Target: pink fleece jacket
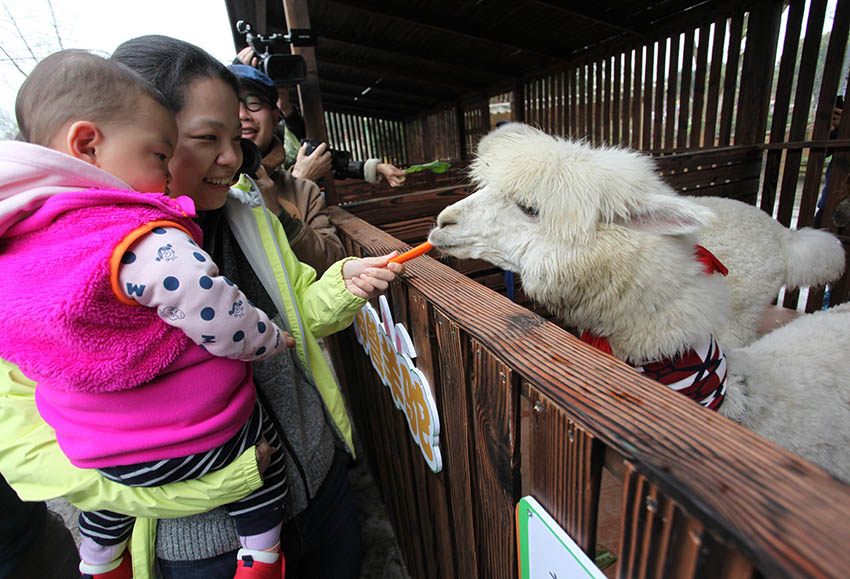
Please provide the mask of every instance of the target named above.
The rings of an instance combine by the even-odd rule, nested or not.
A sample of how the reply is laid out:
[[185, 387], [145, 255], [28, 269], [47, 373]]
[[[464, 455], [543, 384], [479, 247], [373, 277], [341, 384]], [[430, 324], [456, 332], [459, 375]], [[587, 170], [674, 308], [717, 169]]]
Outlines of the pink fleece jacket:
[[[110, 179], [90, 178], [91, 166], [60, 153], [32, 145], [0, 142], [0, 177], [11, 177], [0, 183], [0, 280], [0, 357], [18, 364], [26, 375], [37, 382], [36, 401], [43, 418], [56, 429], [58, 442], [73, 463], [82, 467], [113, 466], [183, 456], [217, 447], [235, 434], [252, 412], [254, 396], [249, 363], [214, 357], [190, 341], [183, 332], [164, 323], [152, 308], [127, 306], [116, 300], [109, 282], [109, 259], [116, 244], [135, 228], [155, 220], [165, 219], [181, 224], [200, 239], [200, 232], [188, 216], [193, 214], [192, 200], [118, 190]], [[40, 174], [48, 180], [56, 176], [48, 172], [58, 165], [75, 188], [60, 194], [61, 186], [52, 186], [46, 195], [32, 195], [41, 185]], [[8, 184], [30, 183], [32, 189], [9, 191]]]

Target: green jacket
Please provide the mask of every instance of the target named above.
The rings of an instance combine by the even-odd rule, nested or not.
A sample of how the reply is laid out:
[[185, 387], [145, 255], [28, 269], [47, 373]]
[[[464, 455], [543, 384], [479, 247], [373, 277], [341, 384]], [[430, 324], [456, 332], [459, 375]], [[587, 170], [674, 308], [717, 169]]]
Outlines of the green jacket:
[[[153, 488], [131, 488], [106, 480], [95, 471], [75, 468], [60, 451], [53, 431], [39, 416], [34, 402], [35, 383], [29, 380], [13, 364], [0, 359], [0, 471], [23, 500], [36, 501], [63, 496], [82, 510], [108, 509], [137, 516], [131, 546], [135, 579], [153, 578], [154, 550], [157, 518], [175, 518], [204, 512], [245, 496], [262, 484], [252, 447], [227, 467], [202, 478]], [[339, 435], [353, 455], [351, 425], [341, 394], [316, 340], [349, 326], [365, 301], [347, 290], [341, 272], [344, 260], [333, 264], [318, 282], [313, 269], [297, 260], [290, 248], [278, 219], [260, 206], [253, 208], [231, 197], [227, 205], [227, 218], [241, 248], [281, 313], [286, 312], [287, 329], [296, 340], [298, 360], [313, 378]]]

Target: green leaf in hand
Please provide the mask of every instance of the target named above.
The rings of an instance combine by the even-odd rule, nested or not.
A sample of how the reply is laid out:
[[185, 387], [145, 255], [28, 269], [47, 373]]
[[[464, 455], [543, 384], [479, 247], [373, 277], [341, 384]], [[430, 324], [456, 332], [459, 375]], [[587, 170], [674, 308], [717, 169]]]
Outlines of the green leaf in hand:
[[431, 161], [432, 162], [424, 164], [413, 165], [405, 169], [405, 173], [413, 173], [427, 170], [437, 174], [446, 172], [451, 167], [450, 163], [438, 160]]

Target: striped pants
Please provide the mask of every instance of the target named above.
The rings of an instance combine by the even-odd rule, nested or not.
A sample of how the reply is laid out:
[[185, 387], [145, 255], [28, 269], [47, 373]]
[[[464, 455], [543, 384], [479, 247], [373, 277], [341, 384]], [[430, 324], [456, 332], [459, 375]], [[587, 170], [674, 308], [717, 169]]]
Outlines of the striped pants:
[[[105, 478], [126, 486], [139, 487], [157, 487], [173, 482], [195, 479], [228, 465], [251, 446], [257, 444], [264, 437], [274, 450], [269, 465], [263, 474], [264, 485], [247, 496], [224, 507], [233, 518], [240, 536], [251, 536], [267, 531], [282, 521], [283, 505], [288, 489], [285, 471], [285, 456], [282, 442], [271, 418], [258, 400], [253, 412], [243, 428], [226, 443], [209, 451], [180, 458], [168, 459], [138, 464], [97, 469]], [[82, 512], [79, 517], [79, 529], [82, 536], [89, 538], [99, 545], [117, 545], [127, 540], [131, 534], [134, 518], [110, 511]]]

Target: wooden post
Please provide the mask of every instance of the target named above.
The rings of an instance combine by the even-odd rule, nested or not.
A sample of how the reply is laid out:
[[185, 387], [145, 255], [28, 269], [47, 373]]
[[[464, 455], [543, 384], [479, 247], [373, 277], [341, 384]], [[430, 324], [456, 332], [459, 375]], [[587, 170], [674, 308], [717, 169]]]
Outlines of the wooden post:
[[[302, 113], [304, 118], [307, 137], [320, 141], [328, 142], [328, 136], [324, 118], [314, 47], [301, 47], [291, 46], [291, 52], [304, 57], [307, 72], [305, 81], [298, 86], [299, 99]], [[283, 6], [288, 30], [294, 29], [310, 29], [310, 23], [307, 0], [283, 0]], [[332, 172], [328, 172], [324, 177], [326, 202], [328, 206], [338, 204]]]

